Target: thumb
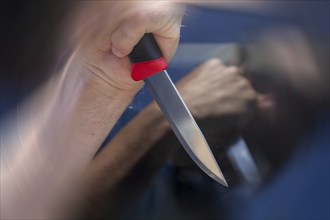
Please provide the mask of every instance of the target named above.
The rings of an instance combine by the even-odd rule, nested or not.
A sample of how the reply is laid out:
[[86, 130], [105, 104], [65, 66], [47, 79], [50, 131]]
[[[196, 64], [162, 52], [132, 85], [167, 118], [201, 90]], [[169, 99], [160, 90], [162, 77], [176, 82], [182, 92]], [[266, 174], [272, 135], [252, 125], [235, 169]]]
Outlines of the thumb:
[[146, 33], [153, 33], [163, 55], [166, 60], [170, 61], [174, 55], [179, 42], [181, 23], [184, 11], [182, 7], [178, 7], [178, 5], [171, 4], [162, 2], [162, 3], [155, 4], [155, 3], [150, 6], [143, 5], [131, 12], [118, 26], [112, 34], [111, 38], [112, 46], [112, 52], [119, 57], [125, 57], [131, 52], [133, 48], [143, 36]]

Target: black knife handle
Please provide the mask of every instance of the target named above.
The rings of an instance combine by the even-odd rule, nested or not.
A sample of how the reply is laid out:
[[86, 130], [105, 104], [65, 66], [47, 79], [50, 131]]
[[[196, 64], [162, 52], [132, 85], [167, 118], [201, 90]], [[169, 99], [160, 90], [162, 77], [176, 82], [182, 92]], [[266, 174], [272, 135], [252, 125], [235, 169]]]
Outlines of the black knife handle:
[[135, 46], [132, 51], [128, 56], [131, 62], [132, 63], [136, 63], [150, 61], [159, 59], [159, 58], [163, 56], [156, 42], [152, 33], [146, 33]]
[[142, 80], [151, 76], [164, 70], [168, 67], [167, 63], [163, 57], [160, 49], [156, 42], [152, 33], [146, 33], [140, 40], [133, 49], [132, 52], [128, 55], [129, 59], [132, 64], [131, 71], [131, 77], [136, 81]]

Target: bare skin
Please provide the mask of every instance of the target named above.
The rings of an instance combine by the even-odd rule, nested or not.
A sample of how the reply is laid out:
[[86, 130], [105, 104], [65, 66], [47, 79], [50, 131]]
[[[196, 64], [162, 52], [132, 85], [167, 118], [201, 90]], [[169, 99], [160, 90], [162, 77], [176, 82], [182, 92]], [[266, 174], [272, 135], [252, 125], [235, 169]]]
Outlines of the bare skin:
[[[127, 55], [145, 32], [153, 32], [166, 60], [170, 61], [174, 54], [179, 40], [180, 25], [183, 12], [182, 8], [165, 2], [157, 1], [152, 2], [132, 1], [87, 1], [82, 3], [74, 16], [73, 28], [68, 30], [72, 36], [71, 40], [78, 48], [76, 52], [71, 58], [62, 74], [56, 76], [36, 94], [22, 107], [9, 123], [6, 129], [2, 129], [1, 155], [5, 155], [1, 161], [1, 218], [63, 218], [63, 207], [69, 208], [76, 202], [79, 189], [79, 183], [94, 154], [121, 114], [141, 87], [143, 83], [132, 81], [130, 77], [130, 66]], [[238, 89], [248, 88], [247, 83], [234, 82], [227, 79], [235, 85], [229, 91], [234, 92]], [[198, 115], [196, 105], [205, 104], [204, 101], [194, 102], [191, 107]], [[212, 101], [222, 98], [223, 94], [217, 93], [218, 97], [207, 101]], [[202, 109], [200, 114], [205, 116], [208, 110]], [[239, 108], [247, 110], [243, 105], [238, 104]], [[143, 152], [136, 155], [139, 159]], [[225, 113], [231, 109], [228, 105]]]
[[[77, 16], [71, 31], [74, 36], [78, 48], [69, 60], [62, 73], [55, 76], [24, 104], [18, 110], [8, 122], [7, 128], [2, 130], [1, 155], [5, 155], [5, 160], [1, 160], [1, 218], [8, 219], [31, 218], [56, 219], [69, 217], [66, 211], [71, 209], [80, 201], [81, 183], [84, 173], [97, 150], [115, 123], [141, 87], [143, 83], [133, 81], [130, 76], [130, 65], [127, 55], [145, 32], [153, 32], [165, 57], [169, 61], [175, 52], [179, 38], [180, 26], [183, 10], [170, 4], [154, 2], [150, 5], [143, 2], [128, 2], [113, 1], [104, 3], [94, 2], [83, 3], [77, 11]], [[112, 40], [107, 43], [107, 48], [101, 48], [97, 46], [102, 36]], [[129, 26], [129, 32], [125, 32]], [[144, 14], [141, 13], [142, 6]], [[99, 9], [99, 13], [94, 12]]]
[[[177, 141], [156, 103], [154, 102], [147, 107], [116, 135], [116, 136], [96, 158], [92, 162], [88, 169], [86, 177], [87, 187], [90, 191], [88, 197], [90, 201], [88, 209], [91, 216], [100, 218], [104, 214], [114, 213], [123, 206], [127, 207], [127, 205], [140, 195], [171, 153], [177, 147]], [[205, 118], [211, 115], [218, 116], [222, 119], [228, 117], [236, 119], [231, 121], [224, 129], [234, 126], [241, 125], [250, 118], [255, 102], [257, 96], [253, 89], [246, 79], [242, 75], [238, 68], [224, 66], [220, 60], [214, 58], [207, 61], [199, 66], [178, 83], [177, 87], [195, 117], [200, 118]], [[130, 184], [132, 181], [134, 175], [134, 187]]]
[[249, 81], [242, 76], [242, 70], [233, 66], [226, 67], [219, 59], [214, 58], [209, 60], [195, 69], [189, 75], [179, 82], [177, 86], [179, 91], [180, 91], [193, 115], [198, 118], [203, 118], [211, 116], [228, 115], [232, 114], [236, 116], [238, 125], [248, 119], [251, 115], [257, 94], [253, 90]]

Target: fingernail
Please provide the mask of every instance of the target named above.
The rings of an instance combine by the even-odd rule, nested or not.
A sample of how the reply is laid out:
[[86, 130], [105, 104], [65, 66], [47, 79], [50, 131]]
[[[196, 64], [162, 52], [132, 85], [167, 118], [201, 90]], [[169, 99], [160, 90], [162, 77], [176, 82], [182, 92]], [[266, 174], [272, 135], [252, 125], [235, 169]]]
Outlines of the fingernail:
[[112, 47], [112, 53], [118, 57], [123, 57], [123, 56], [116, 48]]

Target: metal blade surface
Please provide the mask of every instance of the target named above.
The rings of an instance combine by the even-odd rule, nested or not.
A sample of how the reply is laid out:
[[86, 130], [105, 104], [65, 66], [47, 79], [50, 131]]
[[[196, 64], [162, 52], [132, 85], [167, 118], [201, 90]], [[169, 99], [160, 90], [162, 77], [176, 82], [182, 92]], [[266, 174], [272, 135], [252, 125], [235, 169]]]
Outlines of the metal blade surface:
[[166, 71], [154, 75], [144, 80], [147, 85], [150, 89], [155, 99], [178, 139], [189, 155], [194, 161], [205, 173], [218, 182], [225, 186], [228, 186], [226, 181], [203, 135], [191, 114], [181, 97]]
[[232, 163], [235, 168], [242, 176], [245, 180], [247, 182], [251, 184], [259, 184], [261, 181], [261, 177], [256, 164], [253, 158], [245, 141], [241, 136], [232, 146], [230, 146], [227, 152], [229, 159]]

